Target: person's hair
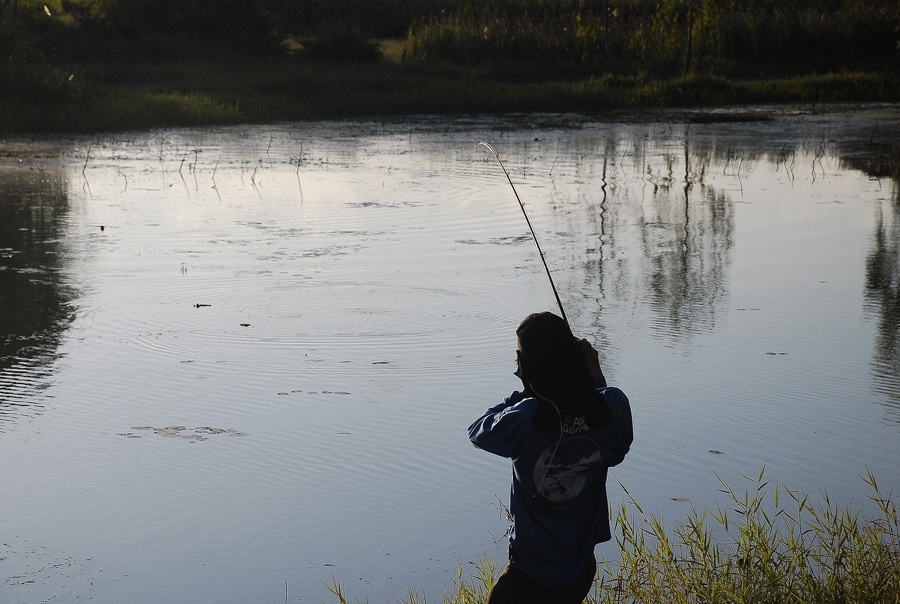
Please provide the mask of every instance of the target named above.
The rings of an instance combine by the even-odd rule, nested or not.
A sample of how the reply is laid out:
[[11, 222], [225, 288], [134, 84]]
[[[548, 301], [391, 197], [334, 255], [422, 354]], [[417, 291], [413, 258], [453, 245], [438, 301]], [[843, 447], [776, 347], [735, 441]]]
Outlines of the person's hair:
[[558, 402], [562, 402], [582, 397], [585, 393], [594, 391], [587, 368], [581, 343], [574, 336], [565, 320], [550, 312], [532, 313], [522, 321], [516, 331], [520, 346], [518, 374], [526, 388], [539, 397]]
[[522, 321], [516, 332], [519, 339], [518, 368], [516, 373], [522, 381], [527, 395], [536, 397], [541, 402], [535, 415], [534, 425], [537, 430], [559, 431], [562, 437], [571, 418], [580, 417], [582, 421], [580, 425], [588, 430], [595, 429], [611, 421], [612, 413], [604, 395], [598, 391], [588, 369], [583, 345], [572, 333], [566, 321], [550, 312], [533, 313]]

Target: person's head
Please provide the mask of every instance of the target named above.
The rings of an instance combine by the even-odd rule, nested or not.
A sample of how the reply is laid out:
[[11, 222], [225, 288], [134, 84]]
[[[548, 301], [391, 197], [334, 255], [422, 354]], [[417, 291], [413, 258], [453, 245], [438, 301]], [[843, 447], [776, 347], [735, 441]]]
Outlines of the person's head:
[[562, 395], [588, 378], [583, 349], [579, 340], [575, 338], [565, 320], [550, 312], [541, 312], [528, 315], [520, 324], [516, 331], [518, 339], [517, 355], [518, 359], [518, 375], [527, 389], [533, 390], [535, 394], [551, 397]]

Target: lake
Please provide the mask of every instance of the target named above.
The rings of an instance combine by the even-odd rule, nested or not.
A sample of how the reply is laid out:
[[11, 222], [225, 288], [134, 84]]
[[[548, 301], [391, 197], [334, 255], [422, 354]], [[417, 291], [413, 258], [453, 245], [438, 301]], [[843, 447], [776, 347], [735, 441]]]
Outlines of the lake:
[[[762, 472], [774, 483], [864, 509], [870, 491], [861, 478], [871, 469], [885, 493], [900, 486], [900, 189], [888, 161], [900, 135], [900, 106], [882, 105], [833, 109], [790, 107], [656, 114], [500, 116], [282, 124], [0, 142], [0, 600], [4, 602], [284, 602], [327, 602], [337, 601], [324, 586], [338, 579], [350, 600], [393, 601], [413, 589], [437, 601], [459, 566], [485, 555], [503, 560], [510, 462], [472, 448], [465, 433], [469, 423], [520, 385], [515, 377], [515, 327], [528, 312], [559, 309], [515, 194], [524, 202], [574, 332], [596, 343], [608, 380], [628, 393], [634, 411], [635, 443], [625, 462], [609, 474], [610, 503], [618, 509], [630, 494], [648, 511], [672, 520], [723, 501], [717, 474], [737, 489]], [[511, 183], [480, 140], [490, 141], [509, 171]], [[615, 544], [599, 545], [597, 555], [615, 558]]]

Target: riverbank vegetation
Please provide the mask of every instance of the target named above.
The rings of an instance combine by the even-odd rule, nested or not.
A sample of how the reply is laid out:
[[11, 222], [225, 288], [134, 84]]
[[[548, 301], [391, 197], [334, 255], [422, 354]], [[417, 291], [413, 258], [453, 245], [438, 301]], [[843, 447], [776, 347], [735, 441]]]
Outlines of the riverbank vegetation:
[[289, 3], [272, 0], [0, 0], [0, 133], [119, 130], [166, 126], [389, 115], [551, 111], [602, 111], [606, 109], [776, 102], [810, 103], [900, 100], [900, 8], [891, 0], [501, 0], [313, 0]]
[[[821, 604], [897, 604], [900, 600], [900, 528], [897, 506], [890, 493], [883, 493], [871, 473], [862, 479], [868, 486], [870, 515], [864, 516], [861, 508], [843, 507], [832, 502], [825, 491], [818, 498], [766, 481], [763, 470], [756, 478], [746, 477], [749, 487], [736, 490], [720, 479], [726, 503], [717, 510], [698, 510], [695, 506], [676, 521], [646, 514], [634, 497], [621, 507], [615, 521], [614, 533], [621, 559], [616, 563], [601, 562], [593, 591], [586, 600], [590, 604], [611, 604], [663, 602], [671, 604], [740, 604], [814, 602]], [[498, 572], [495, 562], [482, 557], [468, 574], [461, 566], [442, 598], [445, 604], [483, 604]], [[341, 604], [349, 602], [338, 580], [327, 586]], [[411, 590], [406, 604], [425, 604], [426, 596]]]

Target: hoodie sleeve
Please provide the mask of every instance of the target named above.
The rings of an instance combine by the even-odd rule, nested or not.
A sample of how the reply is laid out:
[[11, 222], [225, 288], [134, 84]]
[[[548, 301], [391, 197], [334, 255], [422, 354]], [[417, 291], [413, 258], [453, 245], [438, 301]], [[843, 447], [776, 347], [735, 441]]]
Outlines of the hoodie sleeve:
[[601, 429], [608, 431], [608, 436], [604, 440], [604, 449], [602, 453], [608, 467], [615, 466], [622, 462], [628, 452], [633, 441], [633, 430], [632, 417], [629, 400], [621, 390], [614, 387], [603, 389], [603, 395], [610, 407], [614, 421]]
[[502, 403], [490, 408], [468, 428], [469, 438], [472, 444], [476, 447], [503, 457], [513, 458], [517, 456], [527, 438], [527, 430], [522, 429], [528, 426], [533, 419], [534, 407], [526, 403], [534, 399], [526, 398], [526, 394], [516, 391]]

